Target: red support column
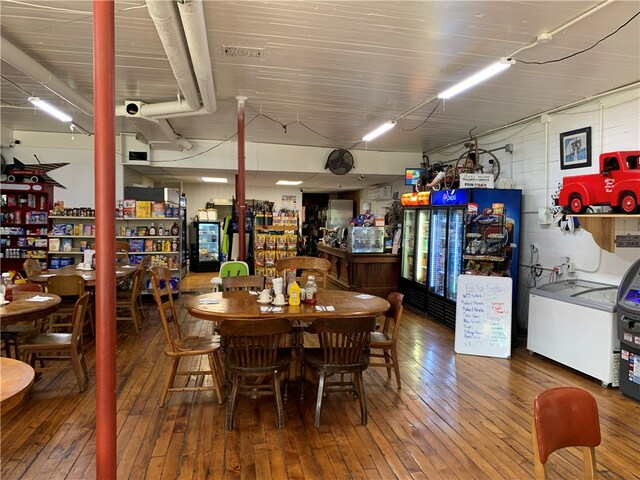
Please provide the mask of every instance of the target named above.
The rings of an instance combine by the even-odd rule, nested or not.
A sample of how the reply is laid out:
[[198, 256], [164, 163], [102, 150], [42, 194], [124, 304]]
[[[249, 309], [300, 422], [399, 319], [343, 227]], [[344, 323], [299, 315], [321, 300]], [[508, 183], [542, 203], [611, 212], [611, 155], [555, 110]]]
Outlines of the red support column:
[[94, 148], [94, 161], [96, 244], [96, 288], [95, 292], [96, 318], [96, 479], [115, 479], [117, 466], [116, 455], [116, 368], [115, 354], [116, 340], [115, 317], [115, 161], [115, 67], [114, 0], [93, 0], [94, 16], [93, 30], [94, 38], [94, 129], [95, 133]]
[[237, 119], [238, 164], [238, 172], [236, 182], [236, 195], [238, 207], [239, 252], [238, 259], [245, 261], [246, 239], [246, 199], [245, 186], [246, 182], [245, 173], [245, 105], [246, 97], [236, 97], [238, 114]]

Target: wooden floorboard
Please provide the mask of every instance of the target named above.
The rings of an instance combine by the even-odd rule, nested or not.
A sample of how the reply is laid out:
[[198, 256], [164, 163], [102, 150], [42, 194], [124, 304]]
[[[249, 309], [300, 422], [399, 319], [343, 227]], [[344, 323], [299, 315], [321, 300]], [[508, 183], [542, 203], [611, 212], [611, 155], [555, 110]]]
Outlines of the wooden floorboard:
[[[214, 391], [171, 393], [164, 408], [157, 405], [170, 364], [164, 354], [165, 338], [151, 302], [145, 304], [148, 316], [138, 336], [128, 324], [118, 323], [117, 385], [118, 478], [135, 479], [411, 479], [533, 479], [533, 468], [530, 426], [533, 397], [544, 388], [563, 385], [577, 386], [592, 392], [599, 406], [603, 442], [595, 451], [600, 479], [640, 479], [640, 405], [622, 396], [617, 389], [603, 389], [598, 381], [536, 355], [531, 357], [523, 347], [515, 348], [509, 360], [453, 354], [453, 332], [407, 308], [399, 345], [403, 389], [395, 389], [395, 378], [388, 379], [386, 369], [371, 369], [365, 372], [369, 425], [361, 426], [359, 402], [346, 392], [324, 397], [320, 428], [313, 427], [317, 391], [308, 385], [302, 402], [297, 384], [291, 383], [283, 430], [276, 429], [273, 402], [271, 397], [239, 397], [232, 432], [225, 431], [225, 405], [218, 405]], [[79, 393], [72, 370], [43, 374], [21, 405], [1, 417], [1, 479], [86, 479], [95, 478], [95, 377], [86, 392]], [[548, 463], [552, 478], [580, 478], [581, 453], [575, 448], [552, 455]], [[191, 318], [180, 308], [192, 334], [211, 335], [212, 324]], [[210, 290], [208, 273], [185, 287], [191, 291]], [[86, 344], [90, 373], [95, 374], [94, 344]]]

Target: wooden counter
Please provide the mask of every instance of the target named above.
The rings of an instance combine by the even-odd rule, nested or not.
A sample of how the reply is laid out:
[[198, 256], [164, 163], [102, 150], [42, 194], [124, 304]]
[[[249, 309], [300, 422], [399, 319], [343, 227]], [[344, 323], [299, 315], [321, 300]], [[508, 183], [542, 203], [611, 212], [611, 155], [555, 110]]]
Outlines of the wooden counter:
[[400, 256], [396, 254], [353, 254], [343, 249], [335, 248], [324, 245], [318, 245], [318, 253], [321, 258], [327, 259], [332, 263], [328, 278], [331, 284], [343, 290], [365, 292], [385, 298], [390, 293], [398, 290], [398, 283], [400, 271]]

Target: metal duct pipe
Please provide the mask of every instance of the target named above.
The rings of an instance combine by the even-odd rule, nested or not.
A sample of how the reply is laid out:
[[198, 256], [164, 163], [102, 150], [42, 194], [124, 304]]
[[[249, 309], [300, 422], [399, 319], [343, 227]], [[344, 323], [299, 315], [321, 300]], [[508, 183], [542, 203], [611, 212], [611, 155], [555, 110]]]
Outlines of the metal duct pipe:
[[2, 59], [35, 80], [50, 91], [89, 116], [93, 116], [94, 112], [94, 107], [92, 103], [57, 77], [52, 73], [3, 37], [2, 36], [0, 50]]
[[166, 0], [146, 0], [149, 13], [154, 22], [156, 28], [177, 82], [184, 97], [187, 105], [190, 111], [197, 110], [201, 107], [195, 82], [191, 70], [188, 53], [183, 38], [175, 6], [175, 2]]
[[193, 67], [197, 81], [202, 101], [203, 107], [208, 113], [214, 113], [217, 108], [211, 65], [211, 60], [208, 43], [202, 0], [186, 0], [178, 4], [179, 10]]
[[[207, 114], [203, 107], [194, 111], [189, 109], [185, 102], [181, 101], [174, 101], [172, 102], [164, 102], [153, 104], [143, 104], [140, 108], [140, 114], [142, 118], [146, 118], [150, 120], [157, 120], [161, 118], [171, 118], [195, 115]], [[126, 116], [126, 109], [125, 105], [116, 106], [116, 116]]]

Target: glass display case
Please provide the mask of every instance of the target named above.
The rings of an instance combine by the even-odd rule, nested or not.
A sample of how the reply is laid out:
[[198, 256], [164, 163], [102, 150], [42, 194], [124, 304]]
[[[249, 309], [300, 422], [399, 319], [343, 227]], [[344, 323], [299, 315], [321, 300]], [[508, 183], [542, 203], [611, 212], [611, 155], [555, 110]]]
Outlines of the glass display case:
[[353, 226], [348, 228], [347, 243], [347, 250], [351, 253], [384, 253], [384, 227], [361, 227]]

